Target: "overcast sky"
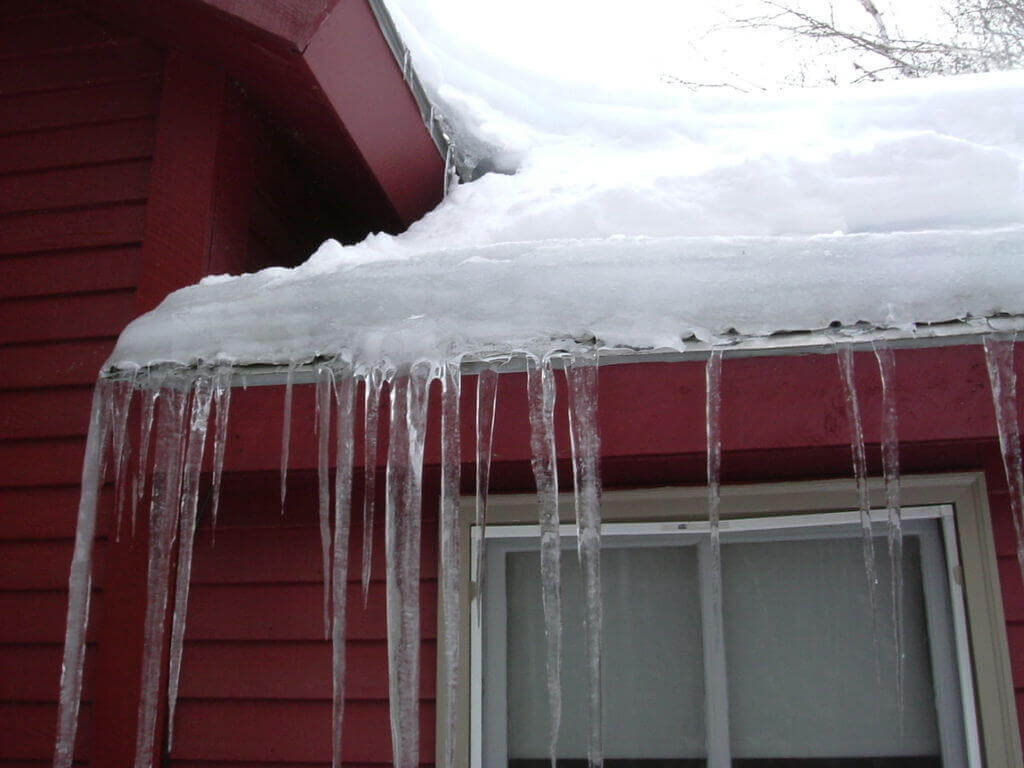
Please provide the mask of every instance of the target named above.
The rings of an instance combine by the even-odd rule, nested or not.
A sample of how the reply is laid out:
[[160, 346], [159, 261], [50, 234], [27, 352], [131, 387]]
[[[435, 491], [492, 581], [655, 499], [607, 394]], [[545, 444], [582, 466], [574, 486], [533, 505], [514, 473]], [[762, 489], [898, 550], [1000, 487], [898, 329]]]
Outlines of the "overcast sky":
[[[538, 74], [556, 74], [561, 78], [629, 83], [669, 77], [710, 84], [725, 83], [747, 90], [773, 89], [785, 84], [796, 84], [802, 71], [812, 83], [825, 73], [824, 65], [835, 69], [841, 78], [854, 74], [848, 59], [822, 60], [819, 50], [805, 40], [792, 40], [770, 29], [746, 30], [734, 21], [767, 12], [766, 6], [757, 0], [728, 1], [718, 0], [636, 0], [609, 2], [598, 0], [390, 0], [405, 11], [426, 38], [446, 37], [448, 49], [483, 49], [487, 55]], [[876, 0], [891, 29], [908, 34], [929, 34], [941, 25], [942, 14], [937, 0]], [[821, 16], [834, 13], [841, 24], [872, 29], [872, 21], [858, 0], [795, 0], [794, 4]]]

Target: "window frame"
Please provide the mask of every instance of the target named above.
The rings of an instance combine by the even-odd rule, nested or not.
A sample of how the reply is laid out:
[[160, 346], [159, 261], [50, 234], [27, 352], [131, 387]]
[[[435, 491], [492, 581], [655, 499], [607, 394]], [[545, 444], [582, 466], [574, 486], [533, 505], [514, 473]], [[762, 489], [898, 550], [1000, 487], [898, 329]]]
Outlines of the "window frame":
[[[950, 563], [949, 584], [963, 590], [961, 609], [971, 620], [965, 623], [965, 645], [970, 647], [970, 671], [961, 665], [961, 675], [973, 682], [976, 725], [986, 767], [1021, 765], [1021, 746], [993, 534], [983, 473], [982, 472], [902, 477], [903, 508], [947, 505], [949, 522], [942, 529], [947, 549], [958, 554], [959, 563]], [[849, 512], [856, 507], [856, 492], [852, 481], [833, 480], [728, 486], [722, 488], [722, 521], [756, 517], [778, 517], [768, 525], [785, 524], [784, 517], [821, 513]], [[706, 489], [699, 487], [668, 487], [638, 490], [606, 491], [602, 505], [604, 522], [630, 525], [673, 521], [689, 523], [692, 530], [706, 524]], [[463, 662], [460, 672], [456, 753], [458, 766], [471, 767], [471, 688], [478, 683], [478, 659], [471, 657], [472, 634], [478, 618], [473, 614], [471, 567], [474, 532], [471, 497], [464, 500], [460, 531], [464, 554], [460, 579]], [[498, 536], [502, 525], [536, 525], [536, 495], [531, 493], [490, 497], [488, 526]], [[443, 660], [443, 638], [438, 638], [438, 714], [444, 712], [446, 685]], [[872, 507], [884, 509], [884, 486], [879, 478], [869, 480]], [[559, 497], [563, 520], [571, 520], [572, 493]], [[437, 755], [443, 755], [445, 735], [440, 716], [437, 725]]]

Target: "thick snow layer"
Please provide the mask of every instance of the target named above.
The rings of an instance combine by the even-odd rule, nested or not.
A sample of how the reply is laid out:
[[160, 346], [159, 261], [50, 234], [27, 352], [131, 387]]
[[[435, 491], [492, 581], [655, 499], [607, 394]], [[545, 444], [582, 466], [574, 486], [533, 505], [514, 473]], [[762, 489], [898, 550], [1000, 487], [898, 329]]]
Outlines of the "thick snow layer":
[[666, 86], [625, 95], [522, 76], [499, 85], [493, 72], [470, 72], [463, 66], [449, 83], [428, 67], [427, 83], [454, 118], [455, 137], [473, 164], [516, 171], [490, 174], [456, 188], [438, 208], [398, 237], [377, 235], [348, 248], [328, 241], [303, 266], [232, 278], [219, 276], [173, 294], [158, 309], [127, 327], [110, 362], [117, 365], [206, 360], [281, 363], [334, 353], [369, 363], [522, 349], [545, 351], [571, 338], [595, 337], [606, 346], [677, 349], [691, 334], [707, 341], [731, 329], [750, 336], [860, 322], [884, 327], [1024, 311], [1024, 192], [1021, 163], [1024, 152], [1024, 73], [1007, 73], [758, 96], [689, 93]]
[[1024, 227], [991, 230], [783, 237], [617, 237], [588, 240], [556, 240], [444, 249], [404, 258], [359, 261], [349, 257], [360, 252], [328, 241], [306, 264], [292, 270], [270, 269], [228, 281], [218, 280], [174, 292], [157, 310], [134, 321], [122, 335], [112, 359], [117, 362], [221, 360], [276, 363], [340, 354], [360, 362], [438, 360], [460, 353], [482, 354], [522, 349], [544, 352], [563, 345], [566, 339], [596, 336], [601, 345], [679, 349], [689, 334], [708, 341], [731, 329], [750, 335], [864, 322], [884, 327], [1024, 310]]

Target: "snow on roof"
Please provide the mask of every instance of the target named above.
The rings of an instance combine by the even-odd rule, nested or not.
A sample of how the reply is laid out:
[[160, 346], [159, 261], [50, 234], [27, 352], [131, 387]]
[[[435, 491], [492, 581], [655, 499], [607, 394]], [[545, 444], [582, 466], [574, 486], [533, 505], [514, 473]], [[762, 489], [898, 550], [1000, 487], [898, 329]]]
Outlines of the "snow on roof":
[[218, 276], [173, 294], [125, 330], [109, 363], [121, 367], [167, 361], [287, 363], [330, 354], [369, 364], [526, 350], [542, 353], [584, 337], [606, 347], [681, 349], [692, 336], [710, 343], [729, 331], [751, 336], [859, 323], [886, 329], [961, 318], [1024, 313], [1024, 73], [1004, 73], [753, 96], [685, 92], [670, 86], [610, 95], [525, 79], [489, 94], [486, 75], [462, 73], [458, 84], [429, 78], [428, 87], [445, 110], [464, 165], [503, 169], [454, 188], [443, 204], [400, 236], [375, 235], [351, 247], [328, 241], [302, 266], [234, 277]]

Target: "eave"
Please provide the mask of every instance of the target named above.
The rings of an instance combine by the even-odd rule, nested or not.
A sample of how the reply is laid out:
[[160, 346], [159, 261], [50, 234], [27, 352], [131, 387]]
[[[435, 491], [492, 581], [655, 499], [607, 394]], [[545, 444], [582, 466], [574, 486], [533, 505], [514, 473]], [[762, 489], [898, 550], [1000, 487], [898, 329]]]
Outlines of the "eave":
[[368, 0], [297, 2], [256, 0], [70, 0], [74, 4], [112, 26], [128, 28], [166, 48], [177, 49], [222, 67], [315, 162], [353, 213], [379, 223], [378, 229], [401, 231], [439, 203], [443, 190], [444, 160], [422, 118], [421, 110]]

